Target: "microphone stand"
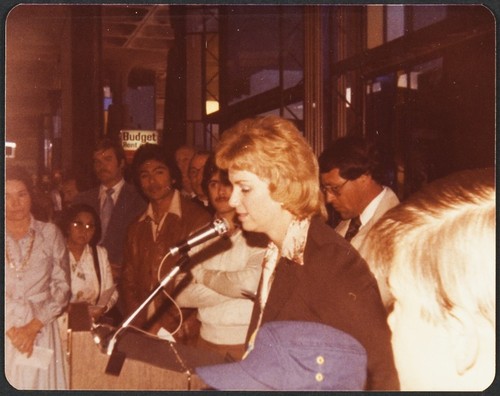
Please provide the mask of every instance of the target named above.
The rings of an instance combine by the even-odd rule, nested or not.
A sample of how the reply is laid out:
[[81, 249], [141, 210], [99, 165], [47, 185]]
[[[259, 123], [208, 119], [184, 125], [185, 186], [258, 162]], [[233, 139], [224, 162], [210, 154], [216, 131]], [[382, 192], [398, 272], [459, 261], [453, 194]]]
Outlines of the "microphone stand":
[[117, 342], [119, 336], [130, 324], [137, 316], [151, 301], [161, 290], [164, 286], [165, 287], [188, 261], [189, 260], [189, 256], [187, 252], [183, 252], [176, 264], [168, 274], [162, 279], [157, 287], [150, 294], [140, 305], [128, 318], [124, 320], [118, 329], [114, 334], [110, 340], [107, 346], [106, 351], [107, 355], [111, 355]]

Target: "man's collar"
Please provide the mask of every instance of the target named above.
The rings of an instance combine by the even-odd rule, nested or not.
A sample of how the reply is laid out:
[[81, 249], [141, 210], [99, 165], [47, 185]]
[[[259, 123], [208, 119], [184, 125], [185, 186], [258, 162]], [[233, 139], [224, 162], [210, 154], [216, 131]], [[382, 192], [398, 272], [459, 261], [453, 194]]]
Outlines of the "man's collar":
[[[164, 215], [168, 213], [174, 214], [181, 218], [182, 214], [180, 198], [180, 194], [178, 190], [174, 189], [173, 196], [170, 205], [168, 209]], [[139, 221], [143, 221], [147, 219], [154, 221], [154, 215], [152, 205], [153, 204], [149, 203], [146, 210], [142, 216], [140, 217]]]
[[100, 185], [99, 192], [99, 197], [100, 197], [106, 193], [106, 190], [110, 189], [108, 188], [113, 188], [114, 192], [113, 195], [117, 196], [119, 194], [125, 183], [125, 182], [124, 178], [121, 178], [121, 180], [111, 187], [107, 187], [102, 184]]
[[369, 222], [372, 217], [374, 216], [375, 212], [383, 197], [387, 189], [387, 187], [383, 186], [381, 191], [366, 207], [360, 215], [361, 225], [363, 225]]

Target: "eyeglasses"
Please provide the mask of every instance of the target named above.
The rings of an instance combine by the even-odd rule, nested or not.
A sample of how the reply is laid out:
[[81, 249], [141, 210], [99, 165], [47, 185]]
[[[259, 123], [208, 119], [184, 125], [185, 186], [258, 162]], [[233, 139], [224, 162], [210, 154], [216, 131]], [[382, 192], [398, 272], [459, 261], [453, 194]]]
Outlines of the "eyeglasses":
[[340, 190], [351, 180], [347, 180], [341, 184], [337, 186], [323, 185], [321, 185], [321, 191], [326, 194], [327, 193], [331, 194], [337, 197], [340, 196]]
[[76, 221], [72, 223], [71, 224], [71, 225], [73, 228], [89, 230], [93, 230], [95, 229], [95, 225], [93, 224], [83, 224], [82, 222]]

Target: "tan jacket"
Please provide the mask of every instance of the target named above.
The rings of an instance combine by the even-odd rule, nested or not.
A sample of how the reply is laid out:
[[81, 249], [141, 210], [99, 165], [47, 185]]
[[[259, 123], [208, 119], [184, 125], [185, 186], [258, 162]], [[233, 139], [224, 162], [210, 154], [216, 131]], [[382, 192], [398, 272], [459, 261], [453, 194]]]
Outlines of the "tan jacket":
[[[365, 253], [363, 249], [363, 244], [368, 233], [375, 223], [389, 210], [399, 204], [399, 200], [396, 194], [389, 188], [387, 188], [382, 199], [378, 205], [373, 215], [369, 221], [361, 227], [358, 233], [354, 236], [350, 242], [356, 248], [363, 258], [365, 258]], [[344, 237], [349, 226], [350, 220], [344, 220], [339, 223], [335, 229], [340, 235]]]
[[[354, 236], [350, 242], [357, 249], [360, 254], [367, 262], [370, 267], [371, 263], [368, 258], [370, 253], [367, 249], [365, 242], [367, 235], [376, 222], [388, 211], [399, 204], [399, 200], [395, 193], [388, 187], [383, 197], [376, 209], [374, 214], [370, 220], [360, 228], [359, 232]], [[387, 287], [386, 278], [377, 279], [377, 281], [384, 305], [388, 306], [391, 302], [391, 296]], [[350, 220], [346, 220], [339, 223], [339, 224], [335, 229], [341, 236], [345, 236], [350, 222]]]

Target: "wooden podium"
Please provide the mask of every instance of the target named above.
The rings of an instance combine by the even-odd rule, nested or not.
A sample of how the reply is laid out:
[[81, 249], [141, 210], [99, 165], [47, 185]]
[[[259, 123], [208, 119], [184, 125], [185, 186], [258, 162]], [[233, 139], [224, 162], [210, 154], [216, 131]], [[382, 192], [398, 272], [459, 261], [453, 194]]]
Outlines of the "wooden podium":
[[199, 366], [224, 363], [224, 359], [218, 355], [207, 351], [158, 339], [128, 328], [123, 332], [115, 346], [115, 350], [125, 358], [121, 363], [118, 375], [106, 373], [113, 358], [102, 352], [93, 339], [93, 335], [90, 331], [90, 320], [82, 310], [75, 309], [69, 314], [68, 327], [69, 375], [70, 389], [75, 390], [196, 390], [208, 388], [194, 372], [194, 367]]

